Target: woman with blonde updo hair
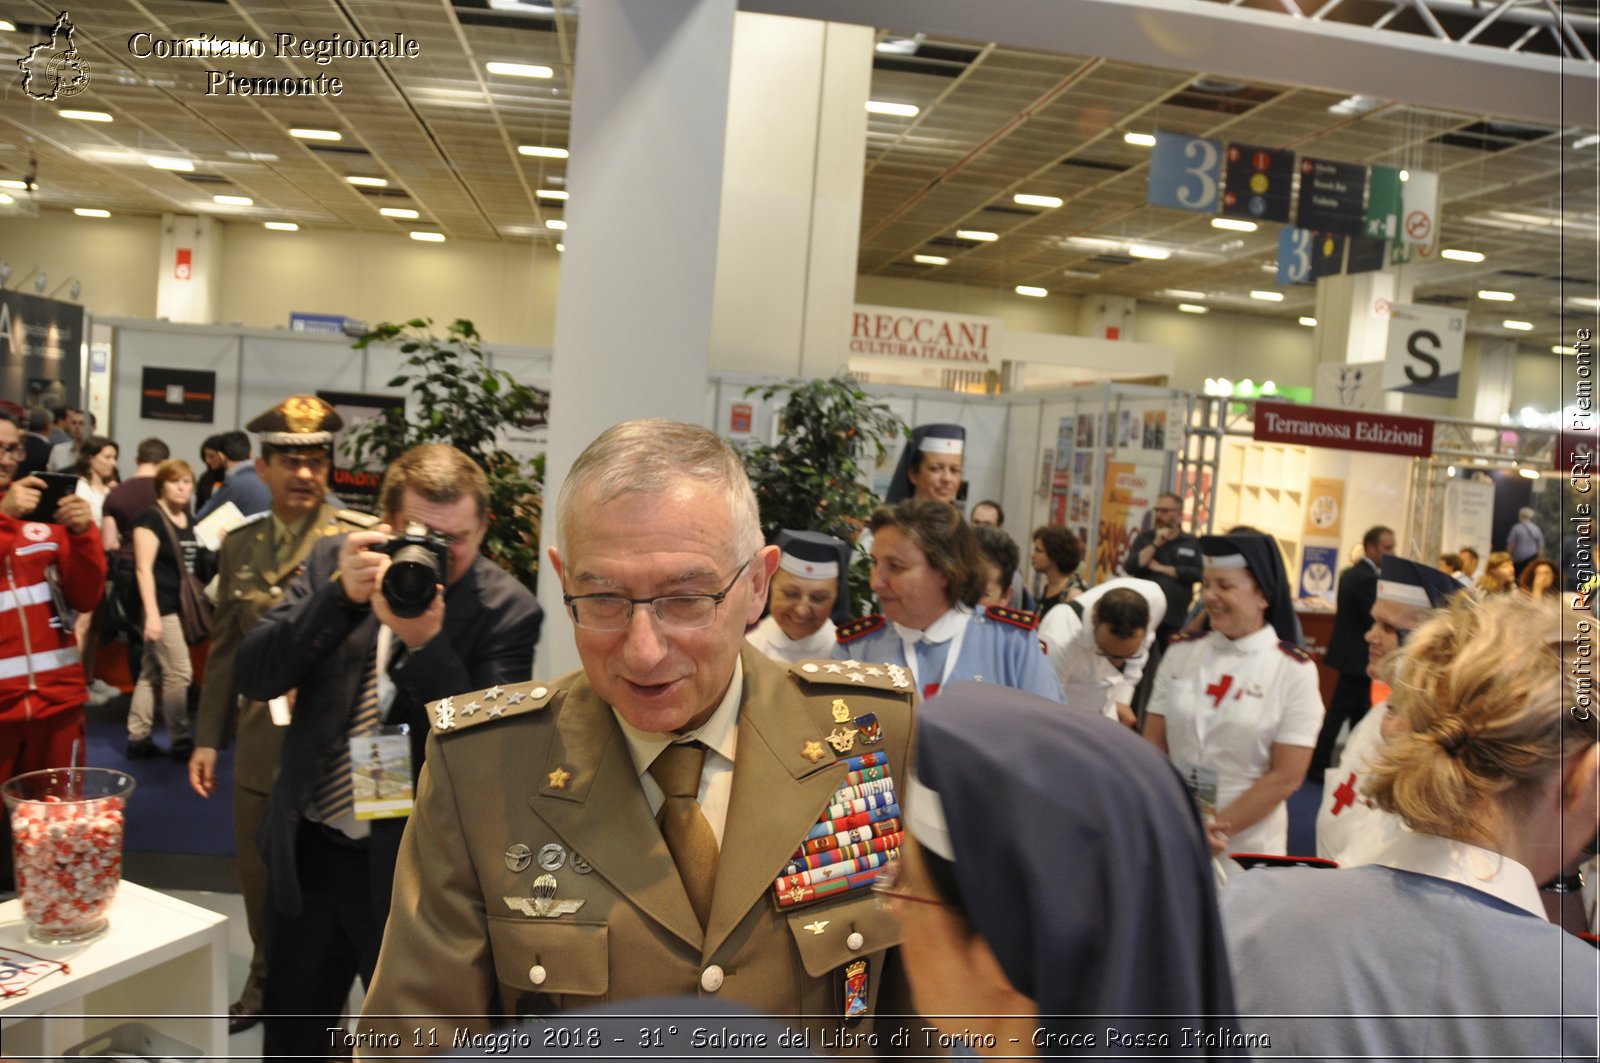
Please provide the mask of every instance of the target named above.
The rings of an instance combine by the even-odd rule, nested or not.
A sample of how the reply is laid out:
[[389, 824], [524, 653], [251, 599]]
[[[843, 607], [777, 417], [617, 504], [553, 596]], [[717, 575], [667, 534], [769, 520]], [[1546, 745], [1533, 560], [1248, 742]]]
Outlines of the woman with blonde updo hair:
[[1477, 580], [1476, 589], [1482, 594], [1489, 595], [1510, 593], [1515, 587], [1516, 583], [1515, 565], [1510, 554], [1504, 551], [1492, 552], [1485, 563], [1483, 575]]
[[[1365, 793], [1379, 808], [1399, 816], [1409, 830], [1383, 843], [1370, 865], [1331, 872], [1301, 868], [1253, 871], [1231, 879], [1222, 903], [1243, 1027], [1270, 1036], [1272, 1053], [1308, 1056], [1596, 1058], [1597, 955], [1593, 947], [1547, 922], [1541, 891], [1578, 889], [1574, 869], [1600, 828], [1600, 712], [1572, 682], [1581, 646], [1563, 634], [1563, 614], [1555, 604], [1510, 596], [1457, 602], [1411, 634], [1394, 673], [1387, 738], [1370, 771]], [[1321, 1018], [1251, 1019], [1308, 1011], [1310, 1001]]]

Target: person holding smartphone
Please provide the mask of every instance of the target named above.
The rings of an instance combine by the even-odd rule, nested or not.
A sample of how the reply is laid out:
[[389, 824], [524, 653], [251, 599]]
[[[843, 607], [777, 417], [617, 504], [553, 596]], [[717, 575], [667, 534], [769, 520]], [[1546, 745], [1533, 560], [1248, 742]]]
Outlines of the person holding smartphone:
[[70, 764], [73, 744], [84, 740], [86, 689], [70, 613], [93, 611], [104, 593], [106, 561], [88, 502], [69, 491], [42, 512], [37, 512], [51, 485], [39, 475], [15, 476], [25, 452], [17, 422], [0, 414], [0, 584], [0, 596], [16, 606], [0, 611], [0, 778]]

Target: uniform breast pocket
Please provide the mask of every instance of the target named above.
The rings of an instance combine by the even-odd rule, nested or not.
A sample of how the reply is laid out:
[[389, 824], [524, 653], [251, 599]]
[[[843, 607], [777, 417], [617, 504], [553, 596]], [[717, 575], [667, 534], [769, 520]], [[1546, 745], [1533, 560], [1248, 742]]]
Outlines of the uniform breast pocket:
[[861, 890], [862, 896], [824, 906], [815, 906], [787, 915], [788, 924], [807, 975], [816, 978], [853, 960], [877, 953], [900, 943], [900, 924], [890, 912], [880, 911], [870, 890]]
[[487, 922], [498, 982], [525, 993], [598, 998], [607, 994], [609, 982], [608, 928], [606, 924], [491, 916]]

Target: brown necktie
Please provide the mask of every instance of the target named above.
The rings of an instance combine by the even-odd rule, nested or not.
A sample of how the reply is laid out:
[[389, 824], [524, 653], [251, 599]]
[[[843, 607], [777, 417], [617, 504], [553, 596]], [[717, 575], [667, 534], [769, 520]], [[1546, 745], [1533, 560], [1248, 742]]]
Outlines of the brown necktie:
[[695, 741], [668, 745], [647, 769], [666, 796], [657, 817], [663, 835], [700, 924], [704, 929], [710, 913], [719, 852], [717, 840], [698, 802], [698, 793], [706, 748], [701, 742]]

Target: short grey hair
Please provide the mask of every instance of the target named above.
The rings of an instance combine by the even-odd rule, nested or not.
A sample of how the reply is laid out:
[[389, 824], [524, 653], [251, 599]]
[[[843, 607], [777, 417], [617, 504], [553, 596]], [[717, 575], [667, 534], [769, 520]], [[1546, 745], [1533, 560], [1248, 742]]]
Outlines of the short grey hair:
[[557, 547], [563, 557], [568, 557], [569, 526], [580, 495], [595, 505], [604, 505], [628, 493], [661, 494], [683, 483], [702, 483], [720, 488], [727, 498], [734, 563], [754, 555], [763, 545], [758, 505], [738, 452], [712, 431], [700, 426], [662, 419], [644, 419], [619, 423], [598, 436], [573, 463], [557, 498]]
[[1519, 509], [1518, 514], [1519, 520], [1526, 520], [1530, 519], [1534, 516], [1536, 511], [1530, 507], [1524, 506]]

